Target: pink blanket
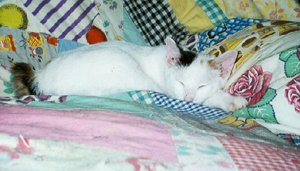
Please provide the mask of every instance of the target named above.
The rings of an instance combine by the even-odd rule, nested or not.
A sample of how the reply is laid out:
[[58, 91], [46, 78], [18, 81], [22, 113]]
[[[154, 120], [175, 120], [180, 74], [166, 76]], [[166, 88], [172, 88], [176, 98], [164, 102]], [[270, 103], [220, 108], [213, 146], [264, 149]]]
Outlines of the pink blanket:
[[169, 133], [167, 132], [166, 128], [156, 122], [145, 118], [118, 112], [76, 110], [78, 111], [67, 111], [49, 110], [25, 107], [17, 107], [1, 106], [0, 111], [0, 132], [16, 135], [20, 134], [26, 137], [41, 139], [60, 140], [68, 141], [90, 145], [101, 147], [106, 147], [129, 152], [150, 158], [154, 160], [158, 160], [177, 161], [176, 152]]

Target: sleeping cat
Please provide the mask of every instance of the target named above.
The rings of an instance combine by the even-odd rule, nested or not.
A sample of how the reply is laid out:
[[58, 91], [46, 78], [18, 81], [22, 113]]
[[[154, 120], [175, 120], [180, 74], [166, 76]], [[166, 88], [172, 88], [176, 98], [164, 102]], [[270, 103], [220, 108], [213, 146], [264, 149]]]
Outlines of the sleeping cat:
[[212, 61], [210, 57], [185, 50], [177, 46], [173, 39], [167, 37], [165, 41], [165, 45], [154, 47], [140, 46], [121, 41], [113, 41], [84, 47], [62, 54], [54, 59], [41, 70], [34, 72], [29, 64], [21, 63], [17, 63], [12, 66], [12, 73], [14, 76], [13, 83], [15, 90], [17, 96], [39, 93], [50, 95], [74, 95], [101, 96], [121, 92], [136, 90], [150, 90], [163, 93], [171, 97], [203, 104], [212, 107], [217, 107], [228, 111], [232, 111], [245, 106], [247, 102], [243, 97], [231, 96], [223, 90], [228, 75], [222, 67], [229, 60], [234, 62], [235, 58], [233, 54], [227, 53], [217, 59]]

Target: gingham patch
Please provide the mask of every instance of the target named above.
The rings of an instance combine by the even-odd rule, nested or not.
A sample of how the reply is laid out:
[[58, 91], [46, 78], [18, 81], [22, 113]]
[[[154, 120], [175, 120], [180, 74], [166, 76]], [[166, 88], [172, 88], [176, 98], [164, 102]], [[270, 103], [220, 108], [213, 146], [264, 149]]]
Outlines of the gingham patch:
[[147, 3], [141, 0], [125, 0], [124, 3], [124, 7], [127, 11], [140, 32], [144, 38], [149, 44], [153, 46], [163, 44], [165, 38], [170, 34], [175, 40], [178, 43], [185, 39], [189, 33], [179, 22], [176, 18], [176, 16], [171, 7], [166, 0], [156, 0], [146, 1]]
[[229, 113], [217, 108], [212, 108], [198, 104], [193, 103], [184, 101], [182, 100], [174, 99], [170, 98], [163, 94], [155, 92], [150, 92], [150, 95], [153, 99], [153, 103], [158, 106], [176, 111], [184, 115], [191, 115], [200, 119], [207, 120], [216, 119], [226, 115], [229, 114]]
[[140, 102], [148, 104], [152, 104], [153, 101], [151, 96], [150, 95], [148, 91], [130, 91], [132, 92], [128, 92], [129, 96], [134, 100], [138, 102]]
[[223, 12], [215, 2], [216, 1], [200, 0], [195, 0], [196, 3], [200, 6], [210, 19], [211, 21], [215, 26], [218, 25], [224, 21], [228, 20], [227, 19], [227, 18]]
[[289, 149], [279, 148], [273, 145], [262, 144], [253, 141], [245, 140], [238, 139], [234, 137], [217, 137], [220, 142], [221, 142], [228, 152], [240, 170], [246, 170], [269, 171], [293, 171], [300, 170], [300, 151], [294, 151]]

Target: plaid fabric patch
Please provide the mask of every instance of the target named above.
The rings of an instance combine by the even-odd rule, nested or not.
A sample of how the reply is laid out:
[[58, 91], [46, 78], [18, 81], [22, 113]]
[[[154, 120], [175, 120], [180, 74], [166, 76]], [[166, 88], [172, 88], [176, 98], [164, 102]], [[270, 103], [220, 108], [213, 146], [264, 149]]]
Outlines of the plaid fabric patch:
[[298, 146], [300, 146], [300, 135], [296, 135], [284, 134], [278, 134], [279, 137], [288, 141]]
[[163, 94], [155, 92], [150, 92], [150, 95], [153, 99], [153, 103], [158, 106], [176, 111], [184, 115], [190, 115], [203, 120], [210, 120], [219, 118], [228, 114], [230, 114], [229, 113], [217, 108], [212, 108], [198, 104], [193, 103], [184, 101], [182, 100], [174, 99], [170, 98]]
[[221, 9], [219, 7], [214, 0], [195, 0], [196, 3], [200, 6], [210, 19], [211, 21], [215, 26], [218, 25], [224, 21], [226, 21], [228, 19]]
[[148, 104], [152, 104], [153, 102], [152, 97], [150, 95], [148, 91], [130, 91], [132, 92], [128, 92], [129, 96], [135, 101], [144, 103]]
[[300, 153], [298, 150], [294, 150], [279, 148], [273, 145], [261, 144], [253, 141], [247, 140], [243, 140], [232, 137], [217, 137], [218, 139], [223, 145], [229, 154], [240, 170], [249, 170], [270, 171], [268, 170], [277, 171], [293, 171], [300, 170]]
[[128, 13], [146, 41], [152, 46], [163, 44], [165, 38], [170, 34], [175, 40], [178, 43], [185, 39], [189, 33], [184, 26], [180, 24], [176, 17], [176, 16], [171, 7], [166, 0], [153, 0], [149, 1], [135, 0], [124, 0], [124, 7]]

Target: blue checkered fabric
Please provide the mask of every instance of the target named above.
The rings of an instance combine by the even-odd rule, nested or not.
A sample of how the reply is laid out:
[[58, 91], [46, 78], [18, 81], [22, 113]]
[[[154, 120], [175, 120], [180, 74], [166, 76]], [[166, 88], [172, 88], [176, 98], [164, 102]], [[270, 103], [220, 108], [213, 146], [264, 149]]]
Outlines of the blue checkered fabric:
[[174, 99], [170, 98], [163, 94], [155, 92], [150, 92], [150, 95], [153, 99], [153, 103], [158, 106], [172, 110], [179, 112], [179, 114], [186, 115], [190, 115], [197, 118], [204, 120], [210, 120], [217, 119], [228, 114], [230, 114], [229, 113], [220, 109], [215, 108], [211, 108], [203, 105], [197, 104], [191, 102], [187, 102], [182, 100]]
[[233, 18], [227, 21], [208, 31], [202, 32], [197, 36], [199, 36], [198, 39], [199, 40], [197, 49], [198, 51], [202, 51], [214, 44], [221, 41], [222, 40], [235, 33], [249, 26], [253, 25], [267, 21], [268, 20], [258, 19], [251, 19], [237, 18]]
[[228, 37], [228, 36], [232, 35], [245, 28], [259, 23], [265, 22], [268, 20], [260, 19], [256, 19], [236, 18], [232, 18], [222, 23], [210, 30], [194, 34], [187, 39], [186, 46], [193, 50], [201, 52], [203, 51], [207, 48], [215, 44], [216, 43], [221, 41]]

